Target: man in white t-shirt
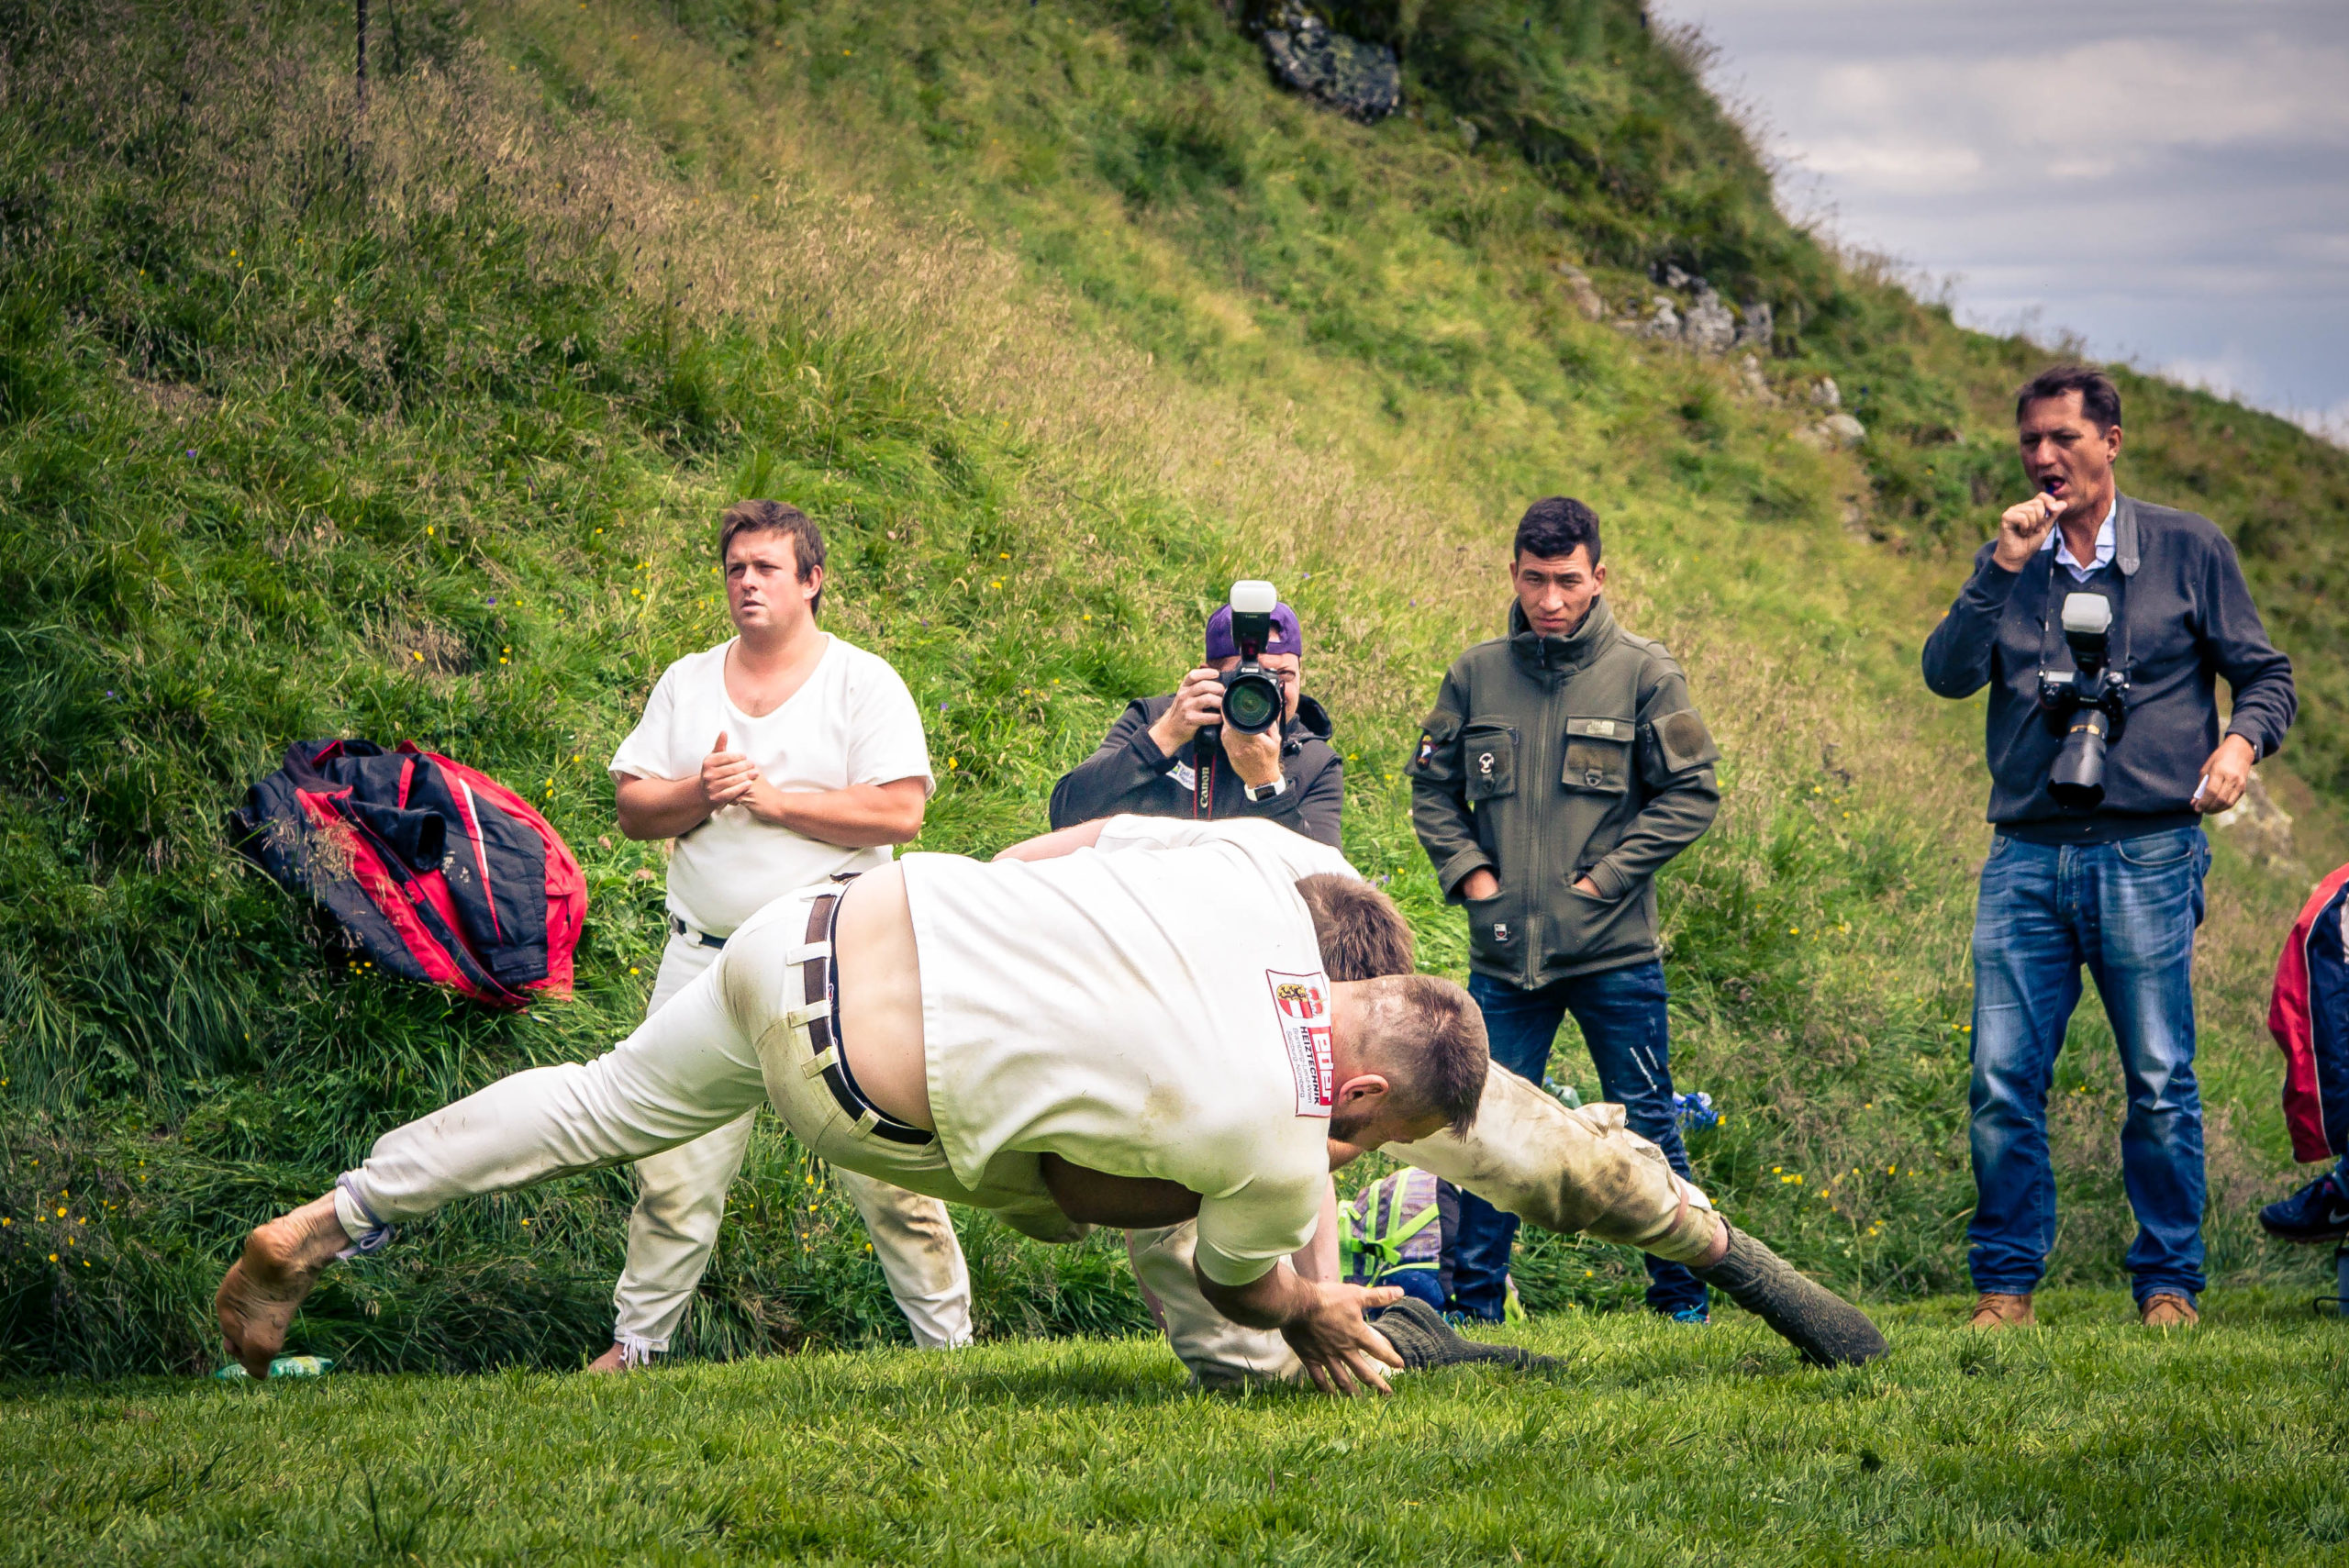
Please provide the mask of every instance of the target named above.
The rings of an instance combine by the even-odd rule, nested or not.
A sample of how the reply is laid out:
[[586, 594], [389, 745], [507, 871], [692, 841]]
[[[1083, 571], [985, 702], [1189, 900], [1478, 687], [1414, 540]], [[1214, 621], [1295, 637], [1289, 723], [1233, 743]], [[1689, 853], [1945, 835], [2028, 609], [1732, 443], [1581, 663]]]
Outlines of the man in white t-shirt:
[[[719, 547], [735, 639], [671, 664], [611, 763], [620, 828], [629, 839], [674, 840], [667, 875], [668, 940], [647, 1013], [657, 1012], [713, 964], [740, 926], [774, 898], [806, 885], [890, 864], [892, 847], [916, 837], [932, 782], [919, 713], [902, 680], [885, 662], [818, 628], [826, 556], [820, 529], [795, 506], [755, 499], [731, 506], [722, 517]], [[615, 1293], [615, 1342], [594, 1367], [618, 1370], [665, 1350], [704, 1273], [756, 1113], [750, 1110], [713, 1133], [638, 1162], [640, 1193], [631, 1218], [627, 1264]], [[919, 1347], [947, 1349], [971, 1340], [968, 1272], [944, 1205], [843, 1169], [837, 1175], [864, 1217], [878, 1260]]]
[[1361, 1314], [1401, 1294], [1303, 1279], [1288, 1263], [1322, 1225], [1330, 1138], [1368, 1146], [1428, 1138], [1471, 1124], [1489, 1073], [1479, 1021], [1459, 986], [1425, 974], [1334, 984], [1323, 975], [1313, 917], [1295, 884], [1314, 873], [1352, 873], [1337, 852], [1267, 822], [1195, 823], [1123, 817], [1086, 827], [1098, 846], [1033, 862], [918, 853], [863, 875], [842, 894], [817, 885], [775, 900], [737, 930], [717, 965], [603, 1059], [524, 1072], [384, 1137], [332, 1194], [256, 1232], [217, 1301], [225, 1337], [241, 1361], [272, 1354], [297, 1302], [338, 1251], [384, 1245], [391, 1221], [420, 1217], [462, 1195], [504, 1191], [685, 1143], [766, 1098], [795, 1134], [832, 1164], [991, 1211], [1025, 1234], [1053, 1241], [1081, 1237], [1060, 1192], [1111, 1223], [1118, 1184], [1194, 1195], [1198, 1288], [1224, 1316], [1282, 1332], [1317, 1384], [1343, 1392], [1404, 1362]]

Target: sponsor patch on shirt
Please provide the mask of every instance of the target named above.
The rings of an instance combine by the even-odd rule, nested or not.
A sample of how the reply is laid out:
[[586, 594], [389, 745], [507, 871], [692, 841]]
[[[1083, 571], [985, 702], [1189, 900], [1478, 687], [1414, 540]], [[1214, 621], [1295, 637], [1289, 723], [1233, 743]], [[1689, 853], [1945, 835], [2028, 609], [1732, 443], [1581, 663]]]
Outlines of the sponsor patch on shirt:
[[1420, 738], [1416, 756], [1416, 765], [1423, 770], [1429, 766], [1433, 757], [1436, 743], [1431, 734], [1423, 732]]
[[1295, 973], [1265, 972], [1282, 1031], [1297, 1090], [1297, 1115], [1329, 1118], [1333, 1108], [1334, 1088], [1330, 1045], [1330, 983], [1322, 973]]

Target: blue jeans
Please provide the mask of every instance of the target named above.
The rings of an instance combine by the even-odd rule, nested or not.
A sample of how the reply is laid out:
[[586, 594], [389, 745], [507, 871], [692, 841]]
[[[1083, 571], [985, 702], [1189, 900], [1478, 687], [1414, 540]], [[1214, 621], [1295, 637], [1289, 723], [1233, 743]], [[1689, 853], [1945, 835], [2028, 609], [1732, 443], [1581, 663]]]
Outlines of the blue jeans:
[[1407, 1296], [1419, 1300], [1440, 1311], [1446, 1309], [1449, 1304], [1445, 1300], [1437, 1271], [1432, 1269], [1414, 1269], [1392, 1273], [1378, 1282], [1382, 1285], [1391, 1285], [1403, 1289]]
[[[1606, 1102], [1623, 1105], [1630, 1129], [1662, 1147], [1673, 1170], [1687, 1178], [1690, 1169], [1674, 1111], [1670, 1074], [1667, 996], [1661, 962], [1652, 962], [1564, 979], [1530, 992], [1481, 974], [1472, 975], [1468, 989], [1483, 1013], [1492, 1061], [1538, 1084], [1542, 1081], [1552, 1045], [1564, 1017], [1571, 1011], [1585, 1036]], [[1510, 1252], [1519, 1220], [1463, 1190], [1454, 1259], [1453, 1295], [1460, 1309], [1488, 1320], [1501, 1318]], [[1651, 1283], [1645, 1300], [1652, 1310], [1665, 1314], [1707, 1304], [1707, 1288], [1687, 1266], [1648, 1256]]]
[[2140, 1229], [2125, 1258], [2140, 1304], [2157, 1292], [2196, 1296], [2205, 1284], [2200, 1224], [2206, 1198], [2202, 1121], [2193, 1062], [2196, 1038], [2190, 972], [2195, 930], [2202, 918], [2209, 847], [2201, 828], [2191, 827], [2100, 845], [2045, 847], [1998, 835], [1982, 873], [1975, 939], [1970, 1142], [1978, 1201], [1969, 1230], [1971, 1275], [1977, 1291], [2028, 1294], [2039, 1284], [2056, 1229], [2055, 1192], [2046, 1131], [2046, 1103], [2056, 1057], [2081, 992], [2082, 965], [2093, 975], [2115, 1035], [2129, 1099], [2121, 1143], [2124, 1186]]

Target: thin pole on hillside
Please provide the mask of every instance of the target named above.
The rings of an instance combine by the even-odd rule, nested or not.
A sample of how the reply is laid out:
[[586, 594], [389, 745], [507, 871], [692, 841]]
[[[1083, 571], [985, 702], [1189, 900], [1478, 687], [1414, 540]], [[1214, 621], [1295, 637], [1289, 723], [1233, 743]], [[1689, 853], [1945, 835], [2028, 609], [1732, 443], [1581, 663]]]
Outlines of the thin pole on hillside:
[[369, 25], [369, 0], [355, 0], [356, 26], [356, 70], [355, 76], [357, 107], [363, 113], [367, 106], [368, 92], [367, 67], [367, 50]]

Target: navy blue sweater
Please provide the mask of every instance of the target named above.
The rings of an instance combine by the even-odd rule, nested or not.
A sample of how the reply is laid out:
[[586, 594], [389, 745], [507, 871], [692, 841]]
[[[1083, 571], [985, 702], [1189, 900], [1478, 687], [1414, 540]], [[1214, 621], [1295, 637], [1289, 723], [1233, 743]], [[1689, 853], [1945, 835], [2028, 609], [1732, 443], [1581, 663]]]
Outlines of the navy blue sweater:
[[[1951, 610], [1926, 640], [1922, 661], [1926, 683], [1937, 695], [1958, 699], [1990, 686], [1985, 741], [1993, 783], [1987, 817], [1999, 829], [2043, 841], [2102, 841], [2194, 822], [2190, 806], [2204, 763], [2221, 740], [2215, 696], [2216, 678], [2227, 680], [2232, 705], [2225, 733], [2243, 736], [2259, 759], [2277, 752], [2297, 710], [2289, 660], [2269, 643], [2231, 544], [2208, 518], [2121, 496], [2117, 505], [2114, 562], [2079, 583], [2043, 549], [2018, 573], [2000, 568], [1987, 544]], [[2063, 737], [2037, 708], [2038, 671], [2075, 668], [2059, 624], [2062, 598], [2075, 591], [2099, 592], [2116, 602], [2110, 656], [2132, 679], [2127, 724], [2108, 754], [2104, 801], [2095, 813], [2066, 812], [2048, 792], [2048, 775]]]

